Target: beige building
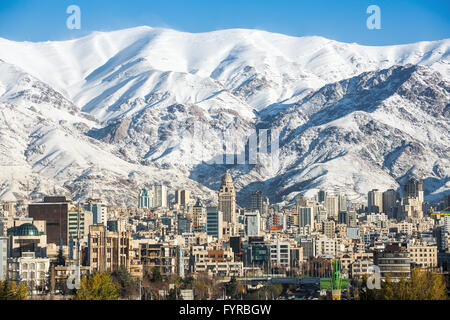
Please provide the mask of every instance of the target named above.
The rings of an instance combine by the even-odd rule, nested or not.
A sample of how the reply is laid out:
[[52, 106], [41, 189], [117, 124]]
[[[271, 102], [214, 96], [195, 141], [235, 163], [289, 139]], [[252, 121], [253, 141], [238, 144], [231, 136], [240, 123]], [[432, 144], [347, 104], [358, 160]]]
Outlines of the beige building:
[[130, 255], [131, 233], [127, 232], [114, 232], [108, 231], [104, 225], [91, 225], [89, 228], [89, 263], [91, 272], [102, 271], [112, 272], [119, 269], [121, 266], [125, 266], [129, 271], [130, 263]]
[[351, 278], [360, 278], [367, 274], [368, 274], [368, 270], [371, 265], [373, 265], [373, 260], [365, 259], [364, 260], [358, 259], [349, 265], [349, 274]]
[[414, 242], [410, 242], [408, 245], [408, 249], [410, 256], [411, 261], [424, 269], [431, 269], [437, 267], [437, 245], [431, 245], [426, 243]]
[[325, 202], [324, 205], [327, 211], [328, 218], [332, 218], [336, 220], [338, 220], [339, 208], [339, 197], [337, 196], [328, 196], [325, 198]]
[[368, 192], [368, 209], [370, 213], [380, 213], [384, 212], [383, 209], [383, 195], [381, 191], [377, 189], [375, 189]]
[[175, 193], [175, 204], [177, 204], [179, 208], [188, 206], [190, 202], [190, 190], [176, 190]]
[[218, 196], [219, 198], [219, 211], [221, 211], [223, 215], [223, 221], [235, 224], [236, 221], [236, 196], [234, 187], [231, 175], [228, 170], [223, 177]]
[[139, 259], [143, 266], [144, 272], [149, 271], [154, 268], [159, 269], [161, 275], [166, 276], [173, 274], [177, 274], [185, 270], [180, 269], [180, 255], [181, 251], [179, 246], [167, 243], [139, 243]]
[[243, 275], [243, 262], [234, 262], [234, 254], [230, 247], [224, 250], [217, 247], [206, 247], [208, 248], [200, 247], [195, 247], [192, 252], [194, 259], [194, 269], [195, 273], [206, 272], [211, 275], [216, 275], [225, 277], [234, 276], [239, 276]]
[[335, 238], [335, 222], [331, 220], [330, 220], [323, 222], [323, 234], [327, 237], [332, 239]]
[[325, 256], [333, 256], [333, 258], [336, 254], [336, 242], [334, 239], [326, 237], [327, 236], [322, 236], [322, 237], [315, 239], [315, 251], [316, 249], [315, 255], [316, 257]]

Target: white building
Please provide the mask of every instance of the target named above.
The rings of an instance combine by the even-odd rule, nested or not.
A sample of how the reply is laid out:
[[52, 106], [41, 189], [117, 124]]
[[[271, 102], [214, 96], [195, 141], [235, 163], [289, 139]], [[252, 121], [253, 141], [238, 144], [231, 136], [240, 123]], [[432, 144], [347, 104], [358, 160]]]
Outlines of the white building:
[[156, 184], [152, 186], [152, 190], [154, 198], [154, 208], [167, 208], [168, 206], [168, 193], [166, 185]]
[[270, 260], [271, 268], [277, 267], [281, 267], [285, 268], [289, 271], [290, 261], [290, 243], [286, 241], [287, 242], [283, 242], [278, 240], [277, 241], [270, 244]]
[[246, 212], [244, 216], [244, 232], [246, 239], [250, 236], [259, 236], [260, 234], [261, 226], [260, 219], [260, 215], [259, 211], [254, 211], [250, 212]]
[[6, 237], [0, 237], [0, 281], [2, 281], [6, 280], [7, 276], [7, 262], [8, 242], [8, 238]]
[[27, 287], [33, 290], [33, 292], [37, 292], [39, 287], [45, 285], [46, 279], [48, 274], [50, 263], [50, 258], [36, 258], [34, 252], [24, 252], [21, 257], [17, 258], [12, 258], [8, 259], [8, 272], [9, 280], [14, 281], [18, 283], [25, 283]]
[[339, 197], [335, 196], [327, 196], [325, 199], [325, 204], [324, 204], [327, 210], [328, 216], [328, 218], [333, 218], [337, 220], [338, 219], [339, 207]]
[[384, 222], [388, 221], [388, 217], [386, 214], [382, 213], [373, 213], [367, 215], [367, 222], [372, 224], [376, 224], [379, 222]]
[[335, 256], [336, 254], [336, 243], [334, 239], [331, 239], [325, 236], [314, 239], [316, 240], [315, 241], [315, 248], [316, 252], [315, 253], [315, 257], [326, 256]]

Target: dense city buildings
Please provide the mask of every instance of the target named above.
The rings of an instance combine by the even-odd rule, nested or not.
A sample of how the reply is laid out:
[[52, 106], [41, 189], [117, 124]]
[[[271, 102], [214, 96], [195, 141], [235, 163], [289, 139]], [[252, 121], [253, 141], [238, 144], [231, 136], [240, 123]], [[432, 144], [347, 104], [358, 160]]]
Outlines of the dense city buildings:
[[[313, 198], [298, 193], [289, 204], [270, 204], [260, 191], [249, 193], [248, 207], [238, 205], [233, 181], [228, 171], [223, 175], [215, 200], [203, 199], [186, 189], [170, 190], [164, 185], [156, 183], [136, 191], [137, 206], [128, 208], [108, 205], [102, 198], [75, 202], [64, 196], [45, 196], [42, 202], [2, 204], [0, 212], [0, 277], [7, 280], [23, 282], [37, 295], [49, 289], [47, 280], [51, 277], [57, 281], [65, 281], [78, 268], [80, 276], [105, 271], [112, 273], [125, 268], [132, 278], [140, 281], [156, 272], [167, 279], [176, 275], [180, 277], [204, 275], [225, 282], [236, 276], [239, 281], [253, 277], [307, 278], [311, 280], [326, 277], [330, 261], [340, 261], [342, 274], [354, 285], [378, 266], [383, 279], [389, 273], [393, 279], [409, 278], [414, 267], [446, 274], [450, 266], [450, 217], [443, 212], [449, 199], [445, 198], [439, 203], [424, 202], [422, 180], [409, 179], [400, 191], [371, 189], [364, 201], [352, 201], [343, 193], [335, 193], [325, 190], [316, 190]], [[169, 191], [174, 195], [169, 203]]]
[[383, 194], [380, 190], [376, 189], [374, 189], [368, 193], [368, 209], [369, 213], [379, 213], [384, 212], [383, 209]]
[[186, 207], [190, 202], [190, 190], [176, 190], [175, 193], [175, 204], [179, 206], [180, 207]]

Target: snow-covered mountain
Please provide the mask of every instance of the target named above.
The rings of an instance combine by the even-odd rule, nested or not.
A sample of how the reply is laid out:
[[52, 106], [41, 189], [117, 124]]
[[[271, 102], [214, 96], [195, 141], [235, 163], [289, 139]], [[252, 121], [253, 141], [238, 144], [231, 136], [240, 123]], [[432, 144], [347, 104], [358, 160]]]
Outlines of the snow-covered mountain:
[[[239, 194], [238, 198], [244, 205], [250, 191], [262, 188], [273, 201], [289, 201], [299, 192], [311, 194], [319, 187], [346, 192], [354, 199], [364, 197], [371, 188], [395, 188], [410, 174], [424, 175], [427, 198], [437, 198], [450, 191], [449, 79], [450, 75], [450, 39], [397, 46], [373, 47], [342, 43], [319, 37], [293, 37], [256, 30], [226, 30], [200, 34], [185, 33], [172, 30], [141, 27], [119, 31], [93, 34], [76, 40], [40, 43], [14, 42], [0, 38], [0, 198], [13, 195], [19, 198], [57, 192], [74, 194], [76, 198], [102, 194], [109, 202], [135, 204], [138, 188], [147, 183], [164, 182], [171, 188], [190, 188], [201, 198], [214, 200], [220, 177], [226, 168], [231, 169]], [[260, 155], [257, 165], [208, 165], [204, 160], [219, 159], [223, 153], [224, 134], [230, 133], [233, 138], [245, 139], [255, 133], [257, 129], [280, 130], [280, 166], [274, 168], [269, 158]], [[201, 136], [194, 135], [201, 126]]]

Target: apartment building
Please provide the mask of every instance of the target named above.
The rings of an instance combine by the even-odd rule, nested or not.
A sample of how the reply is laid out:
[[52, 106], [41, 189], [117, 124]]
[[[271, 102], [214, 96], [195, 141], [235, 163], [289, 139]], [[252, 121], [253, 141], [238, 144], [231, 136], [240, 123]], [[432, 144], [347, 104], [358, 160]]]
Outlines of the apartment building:
[[89, 228], [89, 241], [88, 239], [89, 254], [88, 258], [91, 272], [102, 271], [112, 272], [119, 269], [121, 266], [125, 266], [128, 270], [130, 266], [131, 237], [131, 233], [127, 232], [115, 232], [107, 231], [106, 226], [102, 224], [97, 225], [91, 225]]
[[421, 267], [424, 269], [431, 269], [436, 268], [438, 264], [437, 257], [437, 245], [433, 244], [424, 243], [418, 242], [410, 242], [408, 245], [408, 250], [410, 257], [411, 261], [416, 265]]

